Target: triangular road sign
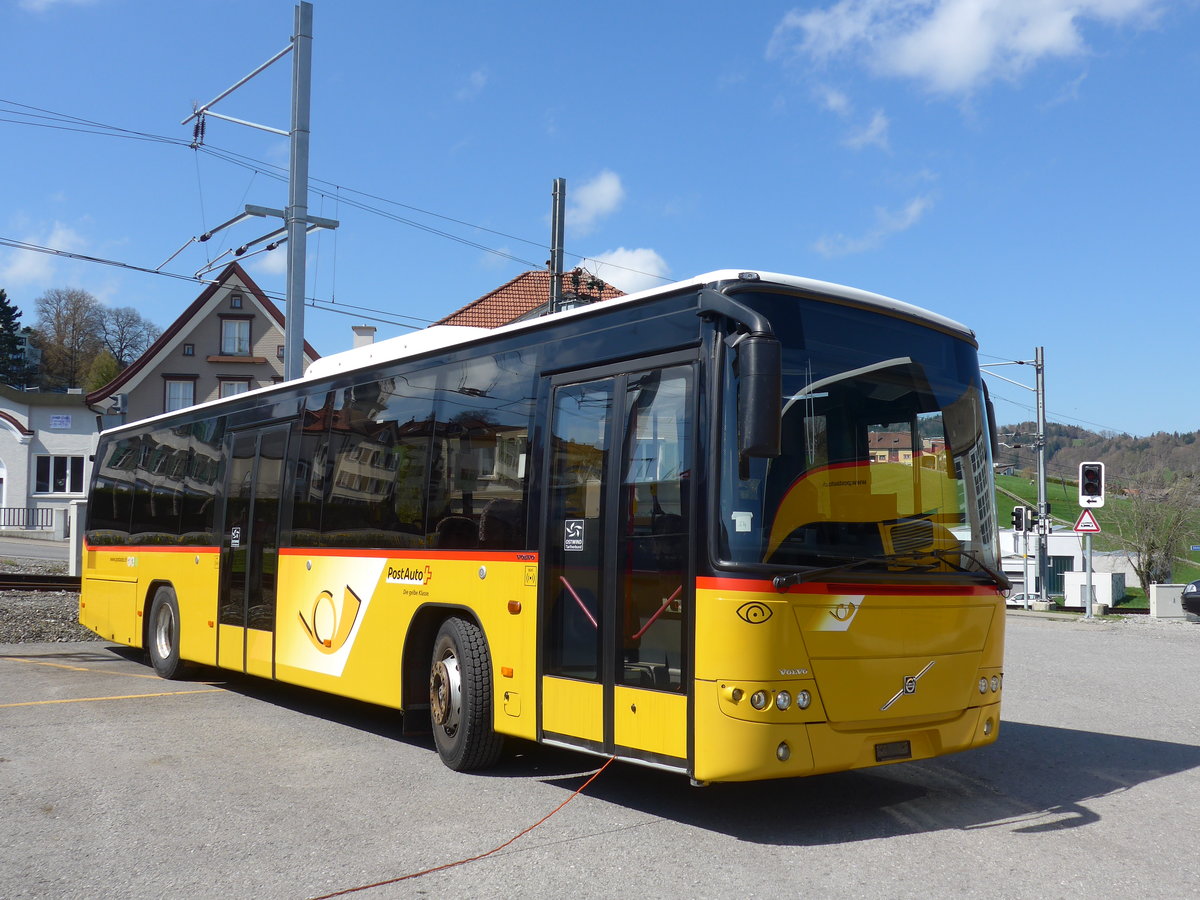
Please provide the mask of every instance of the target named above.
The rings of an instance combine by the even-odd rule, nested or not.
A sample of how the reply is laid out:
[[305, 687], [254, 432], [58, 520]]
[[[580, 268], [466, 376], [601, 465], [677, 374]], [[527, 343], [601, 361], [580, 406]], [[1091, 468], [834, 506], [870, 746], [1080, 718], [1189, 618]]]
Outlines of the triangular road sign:
[[1073, 529], [1076, 533], [1087, 534], [1097, 534], [1101, 532], [1101, 528], [1094, 515], [1091, 509], [1084, 508], [1081, 512], [1075, 524]]

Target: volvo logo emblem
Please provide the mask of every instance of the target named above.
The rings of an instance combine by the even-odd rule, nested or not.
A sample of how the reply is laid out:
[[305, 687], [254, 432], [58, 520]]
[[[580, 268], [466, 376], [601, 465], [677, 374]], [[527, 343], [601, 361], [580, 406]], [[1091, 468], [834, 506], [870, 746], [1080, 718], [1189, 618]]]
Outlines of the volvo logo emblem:
[[933, 667], [936, 661], [930, 661], [920, 672], [915, 675], [910, 675], [904, 676], [902, 688], [894, 695], [881, 707], [881, 711], [886, 711], [903, 696], [916, 693], [918, 681]]

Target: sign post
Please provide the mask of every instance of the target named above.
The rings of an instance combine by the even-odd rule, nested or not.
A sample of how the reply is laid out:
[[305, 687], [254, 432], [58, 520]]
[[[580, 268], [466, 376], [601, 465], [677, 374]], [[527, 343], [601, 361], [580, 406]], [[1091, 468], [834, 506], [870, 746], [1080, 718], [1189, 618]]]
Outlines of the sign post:
[[1074, 526], [1074, 531], [1078, 534], [1084, 534], [1084, 549], [1086, 569], [1086, 586], [1085, 617], [1089, 619], [1093, 618], [1093, 577], [1092, 554], [1092, 535], [1101, 532], [1100, 526], [1090, 508], [1083, 508]]

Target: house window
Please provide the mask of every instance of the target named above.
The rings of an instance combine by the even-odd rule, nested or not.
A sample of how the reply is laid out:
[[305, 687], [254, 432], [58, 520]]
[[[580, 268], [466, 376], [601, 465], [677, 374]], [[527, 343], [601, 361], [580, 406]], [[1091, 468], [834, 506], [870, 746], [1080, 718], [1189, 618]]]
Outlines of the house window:
[[183, 356], [190, 357], [195, 355], [195, 345], [192, 343], [184, 343], [183, 346]]
[[243, 295], [239, 293], [233, 293], [230, 297], [230, 308], [235, 309], [243, 309]]
[[166, 394], [165, 399], [165, 411], [169, 412], [191, 406], [195, 401], [195, 382], [191, 380], [166, 380], [165, 385]]
[[250, 321], [245, 319], [224, 319], [221, 323], [221, 332], [222, 336], [221, 349], [222, 355], [231, 356], [248, 356], [250, 352]]
[[84, 460], [82, 456], [38, 456], [36, 459], [35, 492], [40, 493], [67, 494], [82, 493], [85, 489], [83, 476]]
[[285, 345], [279, 344], [277, 347], [277, 358], [283, 361], [285, 353]]
[[232, 396], [249, 391], [250, 387], [249, 379], [219, 379], [219, 397], [223, 398]]

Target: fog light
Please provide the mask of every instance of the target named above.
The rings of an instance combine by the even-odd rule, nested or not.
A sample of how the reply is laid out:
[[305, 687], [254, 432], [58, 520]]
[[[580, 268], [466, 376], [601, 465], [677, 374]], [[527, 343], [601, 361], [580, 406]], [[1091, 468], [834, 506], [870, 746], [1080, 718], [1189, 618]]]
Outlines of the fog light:
[[740, 688], [734, 688], [731, 693], [731, 698], [734, 703], [738, 703], [742, 699], [744, 695], [744, 691]]
[[988, 680], [985, 676], [981, 676], [979, 680], [979, 686], [978, 684], [980, 694], [986, 694], [988, 687]]
[[796, 700], [796, 704], [799, 709], [808, 709], [811, 703], [811, 693], [807, 690], [801, 690], [797, 695]]
[[751, 695], [750, 702], [751, 706], [756, 710], [763, 710], [770, 704], [770, 698], [768, 692], [764, 690], [758, 690]]
[[790, 748], [786, 742], [780, 742], [777, 748], [776, 753], [777, 759], [782, 762], [786, 762], [790, 757]]
[[990, 685], [992, 692], [997, 692], [1000, 687], [1000, 679], [998, 675], [993, 675], [990, 681]]
[[994, 729], [994, 723], [992, 719], [988, 718], [985, 722], [983, 726], [983, 732], [985, 736], [990, 736]]
[[776, 696], [775, 702], [778, 709], [782, 711], [787, 709], [791, 706], [792, 698], [789, 692], [785, 690], [779, 692]]

